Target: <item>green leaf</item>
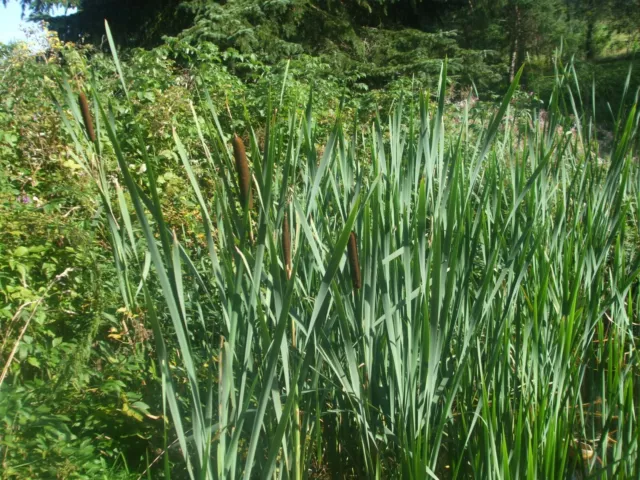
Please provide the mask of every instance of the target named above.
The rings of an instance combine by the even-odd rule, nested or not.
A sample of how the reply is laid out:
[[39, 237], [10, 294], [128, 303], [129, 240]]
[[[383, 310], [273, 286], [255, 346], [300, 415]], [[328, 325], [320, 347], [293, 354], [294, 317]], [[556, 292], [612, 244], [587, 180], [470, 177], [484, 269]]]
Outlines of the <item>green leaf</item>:
[[40, 368], [40, 364], [39, 360], [34, 357], [29, 356], [27, 359], [27, 362], [34, 367], [39, 368]]
[[20, 247], [15, 248], [13, 252], [13, 256], [20, 257], [27, 255], [29, 253], [29, 249], [28, 248], [23, 246], [18, 246]]

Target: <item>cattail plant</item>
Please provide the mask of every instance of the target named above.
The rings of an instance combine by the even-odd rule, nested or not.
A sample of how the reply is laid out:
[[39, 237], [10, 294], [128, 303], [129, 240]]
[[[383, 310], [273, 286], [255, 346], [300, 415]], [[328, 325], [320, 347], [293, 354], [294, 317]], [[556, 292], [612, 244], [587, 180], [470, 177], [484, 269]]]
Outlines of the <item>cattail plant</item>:
[[241, 138], [235, 133], [232, 142], [238, 179], [239, 196], [240, 202], [243, 208], [251, 208], [252, 199], [251, 198], [250, 173], [246, 156], [245, 146]]
[[88, 136], [92, 142], [95, 142], [96, 138], [93, 123], [89, 105], [88, 100], [84, 92], [80, 92], [78, 96], [79, 103], [81, 108], [81, 112], [85, 128]]
[[[555, 478], [576, 477], [637, 479], [640, 430], [637, 419], [638, 356], [632, 329], [640, 317], [638, 236], [640, 171], [637, 164], [637, 106], [631, 110], [606, 162], [589, 164], [592, 129], [577, 125], [585, 142], [568, 135], [556, 136], [556, 124], [571, 128], [576, 119], [565, 116], [557, 99], [548, 103], [554, 128], [546, 130], [540, 116], [523, 128], [533, 141], [522, 147], [515, 132], [518, 111], [510, 108], [522, 69], [488, 123], [485, 110], [464, 118], [463, 137], [448, 134], [445, 113], [447, 80], [445, 64], [439, 79], [438, 107], [431, 110], [429, 96], [420, 96], [418, 118], [396, 106], [387, 125], [376, 121], [374, 134], [349, 141], [339, 123], [330, 134], [319, 163], [313, 116], [270, 127], [262, 167], [264, 211], [259, 217], [255, 249], [226, 235], [212, 236], [213, 225], [227, 223], [243, 235], [248, 222], [230, 213], [228, 200], [211, 209], [204, 199], [184, 145], [176, 143], [195, 198], [200, 204], [209, 250], [190, 249], [174, 236], [173, 243], [159, 249], [155, 233], [167, 234], [157, 193], [150, 208], [127, 168], [114, 125], [102, 118], [141, 226], [132, 230], [124, 199], [119, 202], [127, 235], [112, 227], [113, 244], [131, 243], [122, 256], [145, 248], [154, 266], [149, 283], [143, 267], [124, 270], [121, 290], [142, 283], [162, 371], [163, 394], [184, 459], [176, 468], [188, 479], [275, 477], [305, 478], [307, 465], [322, 463], [329, 476], [363, 478]], [[292, 271], [289, 217], [282, 218], [281, 253], [272, 235], [277, 235], [275, 205], [285, 205], [292, 171], [306, 180], [293, 186], [296, 229], [301, 239], [296, 245], [296, 271]], [[236, 134], [232, 141], [238, 178], [239, 200], [246, 214], [251, 207], [251, 178], [243, 142]], [[347, 249], [353, 291], [361, 289], [360, 254], [369, 279], [366, 295], [345, 296], [335, 283]], [[211, 333], [200, 342], [188, 342], [204, 312], [223, 312], [211, 327], [223, 334], [221, 343]], [[360, 144], [372, 155], [372, 166], [355, 176], [333, 174], [332, 166], [349, 173]], [[218, 356], [218, 389], [200, 374], [211, 352]], [[572, 95], [571, 68], [559, 74], [555, 92]], [[182, 367], [169, 370], [169, 347], [179, 355]], [[296, 275], [296, 282], [280, 282], [280, 254], [287, 278]], [[366, 247], [359, 253], [354, 224], [361, 224], [360, 240]], [[604, 358], [612, 368], [587, 369]], [[290, 325], [293, 355], [287, 347], [286, 334]], [[620, 319], [603, 329], [602, 317]], [[212, 157], [222, 169], [228, 159]], [[185, 394], [177, 401], [175, 382]], [[200, 283], [182, 281], [186, 274]]]
[[[284, 215], [282, 226], [282, 248], [285, 271], [287, 279], [291, 278], [292, 271], [291, 256], [291, 239], [287, 212]], [[297, 338], [295, 321], [292, 317], [291, 326], [291, 344], [295, 349], [297, 342]]]
[[291, 273], [292, 269], [291, 264], [291, 241], [288, 218], [288, 214], [286, 212], [284, 215], [282, 227], [282, 247], [285, 270], [287, 276], [287, 280], [291, 278]]
[[353, 289], [357, 290], [361, 288], [361, 279], [357, 245], [357, 238], [355, 233], [351, 231], [348, 244], [348, 254], [350, 266]]

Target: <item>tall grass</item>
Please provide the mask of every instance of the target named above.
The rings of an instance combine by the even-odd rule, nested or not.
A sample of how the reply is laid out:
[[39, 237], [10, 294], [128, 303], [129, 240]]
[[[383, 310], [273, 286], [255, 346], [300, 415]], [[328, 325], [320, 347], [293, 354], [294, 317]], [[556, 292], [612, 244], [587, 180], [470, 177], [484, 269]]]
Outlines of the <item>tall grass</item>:
[[[639, 118], [636, 107], [620, 114], [610, 152], [599, 149], [593, 115], [582, 112], [572, 68], [559, 66], [555, 90], [545, 113], [533, 112], [526, 122], [509, 107], [519, 75], [490, 120], [477, 132], [477, 120], [468, 109], [454, 129], [445, 119], [446, 69], [443, 65], [436, 105], [422, 95], [406, 109], [399, 100], [385, 125], [381, 120], [349, 130], [340, 114], [325, 143], [318, 138], [311, 103], [302, 117], [284, 105], [272, 108], [260, 137], [253, 129], [243, 133], [253, 186], [246, 185], [247, 170], [234, 168], [240, 140], [224, 130], [206, 92], [201, 105], [209, 114], [203, 129], [195, 117], [202, 149], [189, 152], [174, 131], [176, 149], [201, 213], [205, 250], [185, 249], [184, 238], [165, 223], [154, 171], [141, 132], [119, 132], [110, 110], [92, 88], [96, 142], [80, 132], [84, 122], [70, 87], [64, 87], [74, 121], [68, 123], [79, 161], [100, 186], [125, 305], [143, 310], [154, 332], [168, 421], [165, 437], [164, 475], [194, 478], [546, 478], [635, 478], [640, 471], [638, 413], [640, 395], [638, 351], [640, 176], [635, 148]], [[145, 186], [131, 173], [121, 145], [127, 134], [136, 137], [147, 169]], [[114, 155], [124, 189], [107, 181], [104, 158]], [[204, 191], [192, 165], [199, 158], [213, 190]], [[179, 463], [169, 455], [174, 438], [183, 454]], [[246, 199], [253, 190], [253, 208]]]

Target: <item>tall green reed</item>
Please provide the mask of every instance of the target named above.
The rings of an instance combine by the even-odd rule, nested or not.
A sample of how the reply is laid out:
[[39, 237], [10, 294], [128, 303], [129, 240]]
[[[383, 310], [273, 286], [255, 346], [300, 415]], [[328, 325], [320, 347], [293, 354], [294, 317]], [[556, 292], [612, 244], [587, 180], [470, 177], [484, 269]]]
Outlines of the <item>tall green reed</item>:
[[[62, 84], [75, 124], [64, 119], [74, 142], [78, 161], [99, 186], [125, 306], [143, 310], [153, 329], [163, 388], [163, 404], [171, 420], [165, 431], [166, 452], [175, 434], [189, 478], [312, 478], [324, 472], [337, 477], [398, 478], [632, 478], [639, 472], [637, 409], [639, 394], [637, 338], [640, 263], [638, 258], [640, 181], [636, 148], [639, 117], [635, 107], [620, 114], [609, 153], [599, 148], [594, 116], [584, 112], [574, 68], [557, 64], [557, 84], [546, 112], [533, 111], [526, 121], [510, 106], [521, 72], [480, 133], [472, 133], [481, 120], [466, 108], [456, 131], [446, 114], [446, 64], [442, 71], [435, 105], [423, 94], [407, 108], [398, 100], [385, 126], [380, 118], [347, 134], [341, 112], [321, 149], [310, 103], [303, 116], [283, 105], [270, 109], [262, 135], [250, 128], [246, 152], [233, 132], [224, 132], [209, 94], [203, 92], [201, 106], [208, 116], [203, 131], [192, 106], [201, 149], [189, 152], [174, 129], [176, 151], [201, 213], [206, 254], [188, 250], [162, 214], [163, 206], [142, 132], [133, 131], [148, 175], [145, 186], [132, 175], [122, 145], [124, 136], [107, 104], [91, 89], [97, 131], [93, 142], [78, 133], [87, 122], [68, 83]], [[105, 156], [116, 157], [123, 188], [106, 180]], [[204, 192], [192, 166], [197, 157], [213, 189]], [[126, 83], [108, 27], [108, 37], [125, 93]], [[165, 453], [164, 473], [171, 477], [171, 458]], [[234, 168], [241, 153], [252, 162]], [[129, 216], [131, 204], [138, 222]]]

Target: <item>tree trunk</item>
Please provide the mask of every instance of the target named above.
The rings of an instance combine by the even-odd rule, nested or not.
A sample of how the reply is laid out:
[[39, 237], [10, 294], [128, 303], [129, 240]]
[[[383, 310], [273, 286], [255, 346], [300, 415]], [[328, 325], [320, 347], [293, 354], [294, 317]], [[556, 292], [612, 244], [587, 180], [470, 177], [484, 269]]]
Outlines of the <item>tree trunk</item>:
[[594, 27], [595, 29], [594, 22], [594, 18], [592, 13], [590, 12], [588, 18], [585, 47], [586, 53], [586, 57], [589, 61], [594, 58], [594, 48], [593, 41]]

